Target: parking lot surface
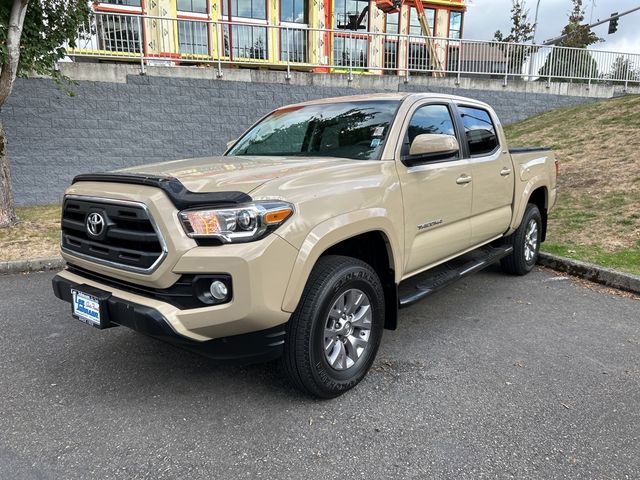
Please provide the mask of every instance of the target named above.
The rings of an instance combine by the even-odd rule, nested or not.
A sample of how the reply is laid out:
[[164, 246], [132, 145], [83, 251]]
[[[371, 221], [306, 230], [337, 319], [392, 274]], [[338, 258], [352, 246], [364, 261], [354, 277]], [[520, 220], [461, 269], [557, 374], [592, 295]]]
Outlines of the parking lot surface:
[[98, 331], [71, 318], [69, 305], [54, 298], [49, 284], [53, 273], [0, 276], [0, 479], [175, 478], [374, 479], [399, 478], [640, 478], [640, 301], [597, 290], [542, 269], [522, 278], [504, 276], [496, 267], [470, 277], [403, 312], [396, 331], [386, 331], [374, 368], [357, 388], [336, 400], [318, 401], [300, 395], [289, 387], [274, 363], [240, 368], [223, 366], [123, 328]]

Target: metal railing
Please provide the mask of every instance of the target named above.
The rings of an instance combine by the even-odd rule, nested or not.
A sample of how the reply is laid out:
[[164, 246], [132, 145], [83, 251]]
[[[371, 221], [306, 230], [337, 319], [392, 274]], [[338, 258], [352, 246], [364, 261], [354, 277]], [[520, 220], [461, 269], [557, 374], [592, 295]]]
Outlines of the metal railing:
[[95, 12], [79, 35], [75, 45], [67, 48], [67, 54], [72, 60], [88, 59], [138, 61], [143, 69], [150, 64], [173, 65], [213, 65], [219, 77], [223, 75], [222, 67], [228, 65], [253, 65], [286, 70], [288, 77], [292, 69], [301, 70], [317, 69], [347, 73], [350, 79], [360, 73], [401, 75], [408, 79], [415, 75], [462, 77], [487, 77], [503, 79], [504, 84], [513, 79], [549, 82], [556, 81], [592, 83], [599, 82], [640, 85], [640, 54], [562, 47], [357, 31], [312, 28], [305, 25], [269, 25], [264, 22], [250, 20], [238, 22], [170, 18], [144, 15], [104, 13]]

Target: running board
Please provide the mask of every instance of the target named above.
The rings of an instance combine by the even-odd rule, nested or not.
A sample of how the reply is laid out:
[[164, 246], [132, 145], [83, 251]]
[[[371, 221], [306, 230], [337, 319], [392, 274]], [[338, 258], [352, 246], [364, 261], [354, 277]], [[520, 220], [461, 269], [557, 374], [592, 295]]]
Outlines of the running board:
[[486, 246], [479, 248], [406, 280], [400, 284], [398, 293], [399, 303], [399, 308], [406, 308], [445, 287], [466, 276], [481, 270], [513, 252], [513, 246]]

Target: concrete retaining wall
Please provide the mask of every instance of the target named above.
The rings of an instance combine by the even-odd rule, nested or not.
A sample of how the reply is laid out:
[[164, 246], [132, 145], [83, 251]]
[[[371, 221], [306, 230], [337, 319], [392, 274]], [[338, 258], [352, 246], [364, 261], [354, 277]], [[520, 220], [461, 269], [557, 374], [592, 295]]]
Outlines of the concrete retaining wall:
[[357, 76], [351, 81], [344, 75], [295, 73], [286, 81], [284, 72], [249, 70], [227, 70], [221, 80], [216, 78], [214, 69], [166, 68], [149, 68], [144, 76], [133, 66], [100, 64], [71, 64], [64, 67], [64, 73], [77, 81], [71, 97], [47, 78], [18, 79], [13, 93], [0, 115], [8, 137], [15, 199], [18, 205], [41, 204], [58, 202], [65, 187], [77, 173], [104, 171], [150, 162], [222, 153], [227, 141], [236, 137], [254, 121], [277, 106], [323, 97], [390, 91], [436, 92], [469, 96], [492, 104], [506, 124], [558, 107], [594, 101], [594, 97], [612, 96], [615, 92], [603, 89], [587, 91], [584, 86], [515, 84], [505, 87], [497, 80], [464, 80], [458, 87], [452, 79], [412, 77], [408, 83], [394, 76]]

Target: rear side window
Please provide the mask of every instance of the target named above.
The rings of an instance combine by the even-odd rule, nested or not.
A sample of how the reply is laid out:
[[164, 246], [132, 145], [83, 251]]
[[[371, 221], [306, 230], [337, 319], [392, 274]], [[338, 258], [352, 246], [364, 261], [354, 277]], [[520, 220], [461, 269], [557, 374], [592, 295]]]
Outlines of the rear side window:
[[459, 106], [458, 108], [461, 114], [463, 124], [471, 156], [487, 155], [495, 151], [499, 145], [495, 127], [488, 112], [483, 109]]

